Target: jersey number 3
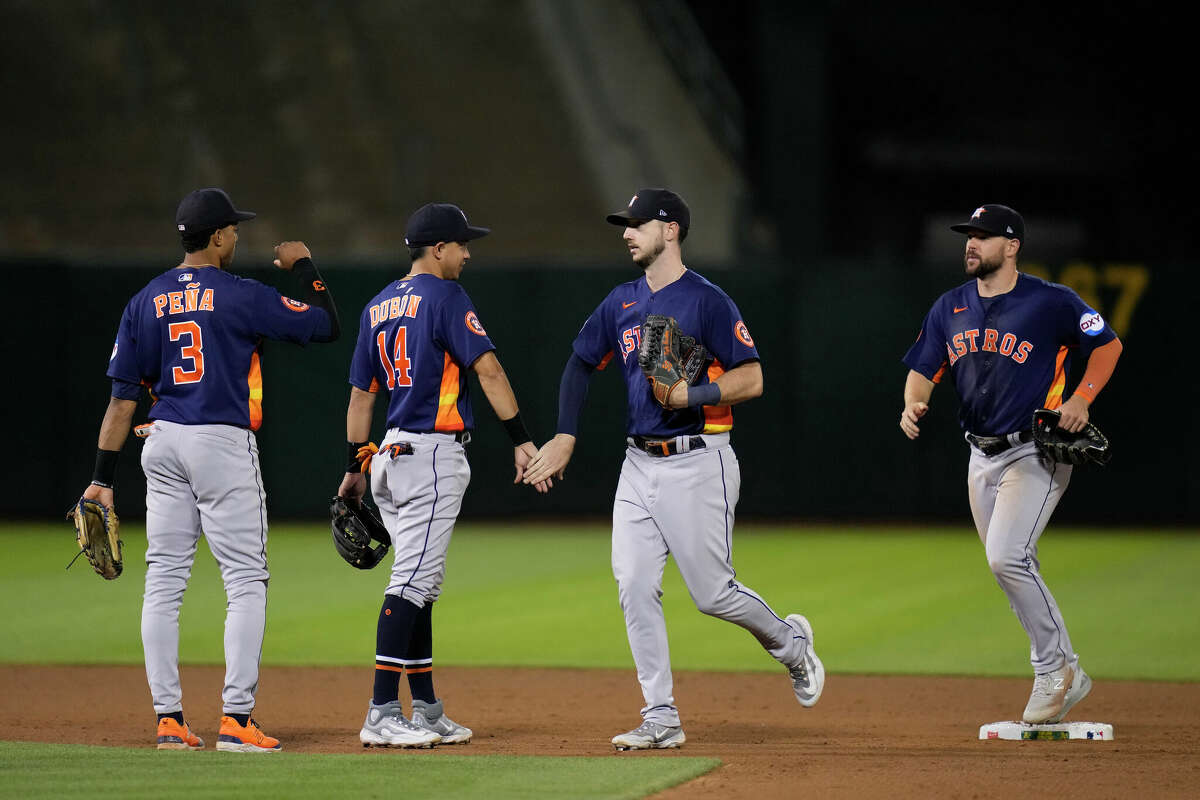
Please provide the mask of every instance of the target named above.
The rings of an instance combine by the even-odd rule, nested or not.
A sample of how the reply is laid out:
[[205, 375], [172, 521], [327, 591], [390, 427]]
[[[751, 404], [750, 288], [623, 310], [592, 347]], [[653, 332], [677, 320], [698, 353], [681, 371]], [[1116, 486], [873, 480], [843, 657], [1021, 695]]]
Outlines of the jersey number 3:
[[195, 383], [202, 380], [204, 373], [204, 363], [202, 335], [200, 327], [195, 321], [184, 321], [169, 324], [168, 330], [170, 341], [175, 342], [180, 341], [183, 337], [187, 336], [187, 343], [181, 346], [181, 357], [192, 362], [191, 369], [186, 369], [180, 365], [172, 368], [173, 381], [177, 385]]
[[387, 330], [381, 330], [377, 336], [378, 354], [387, 378], [387, 384], [389, 391], [399, 387], [409, 387], [413, 384], [410, 373], [411, 363], [407, 355], [406, 340], [406, 328], [402, 326], [397, 326], [390, 358], [386, 342]]

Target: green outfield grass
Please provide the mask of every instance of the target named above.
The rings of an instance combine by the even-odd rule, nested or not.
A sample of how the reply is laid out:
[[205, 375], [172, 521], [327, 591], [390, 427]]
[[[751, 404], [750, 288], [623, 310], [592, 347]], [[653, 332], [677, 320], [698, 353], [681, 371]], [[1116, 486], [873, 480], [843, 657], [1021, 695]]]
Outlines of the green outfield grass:
[[[688, 757], [646, 759], [623, 758], [456, 756], [429, 753], [383, 754], [373, 757], [342, 755], [308, 755], [232, 756], [214, 751], [163, 754], [156, 750], [0, 742], [0, 797], [27, 798], [60, 798], [83, 794], [89, 797], [152, 798], [181, 794], [192, 800], [241, 796], [323, 800], [330, 797], [390, 797], [405, 793], [413, 797], [462, 798], [562, 797], [566, 786], [572, 798], [635, 798], [657, 792], [707, 772], [719, 763], [716, 759]], [[166, 759], [170, 759], [169, 776], [164, 769]]]
[[[801, 611], [813, 621], [817, 646], [829, 672], [1027, 676], [1028, 642], [988, 570], [977, 538], [971, 528], [759, 527], [746, 525], [735, 536], [734, 560], [740, 581], [762, 594], [780, 615]], [[610, 567], [607, 529], [597, 526], [557, 527], [463, 524], [453, 538], [444, 593], [435, 610], [435, 652], [439, 665], [579, 666], [632, 668]], [[1196, 612], [1195, 576], [1200, 573], [1200, 536], [1192, 533], [1121, 530], [1093, 531], [1058, 529], [1042, 538], [1042, 570], [1056, 595], [1088, 672], [1102, 678], [1200, 680], [1200, 616]], [[6, 613], [0, 621], [0, 661], [31, 663], [141, 663], [139, 624], [145, 542], [143, 529], [132, 523], [122, 526], [127, 558], [126, 573], [114, 583], [101, 580], [83, 560], [63, 571], [76, 550], [70, 526], [8, 523], [0, 527], [0, 596]], [[385, 566], [369, 572], [354, 571], [335, 555], [325, 523], [274, 525], [270, 541], [271, 578], [264, 664], [371, 664]], [[697, 612], [671, 562], [663, 589], [675, 669], [779, 670], [746, 632]], [[224, 598], [214, 560], [203, 544], [182, 609], [181, 657], [184, 663], [221, 663]]]

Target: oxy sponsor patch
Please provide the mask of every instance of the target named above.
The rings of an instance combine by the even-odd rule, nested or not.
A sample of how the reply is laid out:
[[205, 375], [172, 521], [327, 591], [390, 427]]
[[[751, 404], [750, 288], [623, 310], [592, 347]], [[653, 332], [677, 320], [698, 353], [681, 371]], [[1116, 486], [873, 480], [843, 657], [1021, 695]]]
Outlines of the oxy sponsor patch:
[[1091, 336], [1095, 336], [1101, 333], [1105, 327], [1105, 323], [1102, 317], [1098, 312], [1093, 311], [1089, 311], [1080, 316], [1079, 324], [1080, 330], [1085, 334]]

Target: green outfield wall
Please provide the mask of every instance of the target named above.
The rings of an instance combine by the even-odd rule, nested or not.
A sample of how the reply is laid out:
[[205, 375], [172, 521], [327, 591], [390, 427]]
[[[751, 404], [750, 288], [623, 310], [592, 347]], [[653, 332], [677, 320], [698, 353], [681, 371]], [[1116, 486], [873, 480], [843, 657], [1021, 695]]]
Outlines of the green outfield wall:
[[[765, 395], [735, 410], [734, 440], [743, 476], [741, 516], [820, 519], [968, 519], [965, 473], [968, 452], [956, 424], [957, 401], [949, 383], [937, 388], [921, 440], [909, 443], [897, 427], [906, 368], [900, 361], [932, 300], [961, 280], [958, 267], [885, 263], [759, 264], [753, 269], [696, 268], [726, 289], [738, 303], [763, 358]], [[123, 305], [154, 273], [175, 263], [170, 252], [161, 264], [9, 260], [0, 266], [11, 292], [4, 347], [11, 369], [7, 405], [12, 448], [3, 486], [3, 512], [11, 518], [60, 515], [90, 478], [97, 431], [110, 391], [104, 374]], [[1195, 382], [1190, 358], [1170, 351], [1183, 338], [1191, 304], [1182, 266], [1081, 263], [1028, 267], [1080, 289], [1118, 330], [1126, 346], [1115, 377], [1093, 407], [1093, 418], [1112, 439], [1115, 457], [1107, 468], [1078, 468], [1057, 519], [1091, 523], [1193, 525], [1199, 518], [1197, 467], [1185, 448], [1197, 427], [1189, 409]], [[276, 518], [321, 517], [342, 473], [348, 368], [358, 316], [367, 300], [403, 269], [398, 263], [346, 263], [317, 255], [341, 311], [345, 333], [338, 343], [303, 348], [268, 341], [263, 358], [265, 423], [259, 437], [270, 512]], [[637, 276], [630, 268], [559, 269], [550, 264], [495, 265], [478, 256], [462, 278], [507, 370], [532, 433], [539, 441], [554, 434], [559, 376], [583, 320], [614, 285]], [[478, 431], [469, 451], [474, 476], [462, 512], [467, 517], [607, 515], [623, 453], [624, 397], [620, 376], [612, 369], [594, 377], [575, 456], [564, 481], [546, 498], [512, 485], [511, 448], [473, 381]], [[140, 516], [144, 510], [139, 441], [130, 437], [118, 468], [118, 509], [124, 515]], [[239, 262], [234, 270], [289, 291], [289, 275]], [[376, 412], [376, 437], [382, 434], [383, 403]]]

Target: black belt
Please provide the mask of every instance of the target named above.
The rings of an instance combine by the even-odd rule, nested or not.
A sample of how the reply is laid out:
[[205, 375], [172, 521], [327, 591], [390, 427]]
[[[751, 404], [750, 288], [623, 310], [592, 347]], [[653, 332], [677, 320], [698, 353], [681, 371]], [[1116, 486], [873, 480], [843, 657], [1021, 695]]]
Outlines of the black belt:
[[[1000, 454], [1014, 447], [1008, 436], [977, 436], [968, 432], [965, 438], [984, 455], [990, 457]], [[1021, 431], [1017, 436], [1019, 443], [1027, 443], [1033, 440], [1033, 431]]]
[[[464, 430], [453, 434], [455, 442], [463, 444], [469, 443], [472, 439], [472, 435], [470, 431]], [[429, 434], [438, 434], [449, 435], [451, 432], [435, 431], [413, 431], [401, 428], [402, 432], [420, 435]]]
[[[676, 438], [658, 440], [645, 438], [636, 434], [628, 438], [637, 449], [641, 450], [654, 457], [661, 457], [679, 454], [678, 443]], [[707, 447], [702, 436], [695, 436], [688, 439], [689, 451]]]

